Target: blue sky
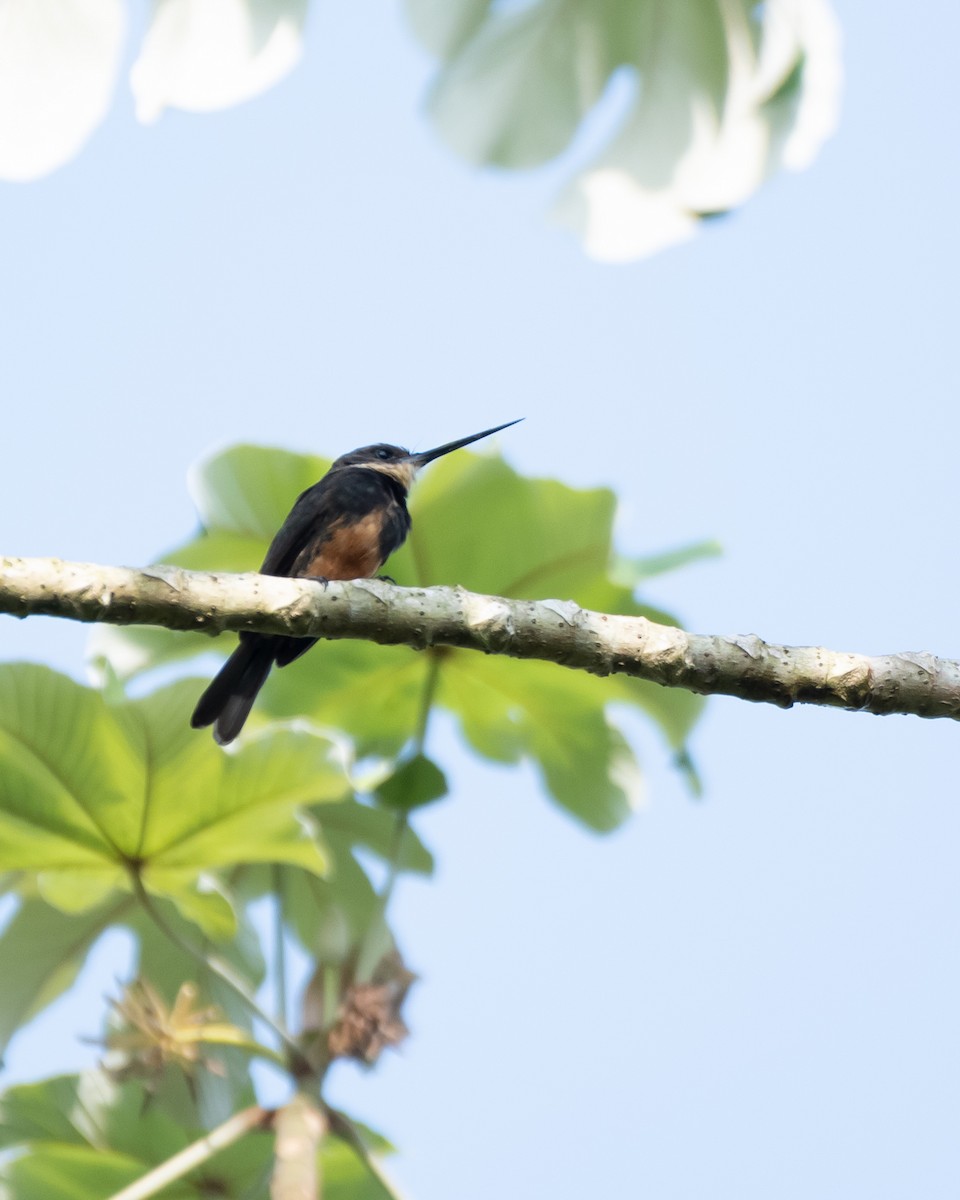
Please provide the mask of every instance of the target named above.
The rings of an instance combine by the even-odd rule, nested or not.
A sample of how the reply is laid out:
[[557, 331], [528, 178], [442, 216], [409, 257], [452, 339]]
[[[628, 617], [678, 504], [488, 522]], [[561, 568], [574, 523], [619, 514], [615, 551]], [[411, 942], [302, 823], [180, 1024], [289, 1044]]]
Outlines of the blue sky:
[[[519, 470], [618, 490], [620, 547], [639, 554], [710, 536], [724, 543], [725, 557], [660, 581], [649, 598], [680, 613], [692, 629], [860, 651], [928, 650], [959, 658], [955, 295], [960, 258], [955, 7], [937, 0], [915, 19], [904, 7], [841, 2], [848, 82], [842, 128], [807, 174], [777, 177], [751, 203], [690, 244], [633, 267], [599, 267], [541, 217], [562, 176], [553, 166], [519, 178], [470, 170], [443, 149], [418, 113], [431, 66], [390, 12], [316, 5], [302, 67], [262, 99], [211, 117], [171, 114], [144, 130], [124, 93], [82, 156], [45, 181], [0, 189], [4, 472], [0, 473], [0, 550], [112, 563], [145, 564], [194, 528], [185, 471], [209, 449], [243, 439], [332, 455], [374, 439], [426, 446], [520, 415], [528, 419], [499, 442]], [[714, 699], [693, 741], [706, 795], [693, 803], [650, 729], [632, 728], [649, 776], [649, 808], [617, 836], [595, 839], [549, 808], [532, 773], [478, 766], [440, 721], [434, 750], [450, 767], [455, 799], [422, 815], [421, 831], [440, 861], [432, 883], [406, 882], [397, 897], [396, 920], [407, 957], [423, 978], [410, 999], [411, 1041], [371, 1077], [342, 1070], [337, 1095], [402, 1147], [392, 1173], [415, 1200], [517, 1196], [646, 1195], [658, 1200], [955, 1197], [959, 1189], [960, 1024], [957, 728], [952, 723], [773, 708]], [[104, 945], [77, 993], [13, 1045], [5, 1080], [32, 1078], [91, 1060], [76, 1035], [96, 1032], [99, 998], [123, 967], [123, 944]], [[87, 631], [64, 622], [0, 622], [0, 657], [38, 659], [80, 676]]]

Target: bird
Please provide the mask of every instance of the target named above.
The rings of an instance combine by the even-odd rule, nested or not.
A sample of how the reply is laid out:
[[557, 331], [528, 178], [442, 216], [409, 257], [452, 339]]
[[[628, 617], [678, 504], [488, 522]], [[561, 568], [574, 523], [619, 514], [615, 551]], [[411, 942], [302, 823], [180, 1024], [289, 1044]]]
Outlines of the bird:
[[[383, 442], [362, 447], [338, 457], [323, 477], [299, 496], [267, 551], [259, 573], [272, 576], [312, 578], [324, 584], [331, 580], [350, 580], [376, 577], [387, 559], [401, 546], [412, 528], [406, 500], [418, 470], [438, 458], [518, 423], [521, 418], [416, 454], [401, 447]], [[198, 700], [190, 722], [195, 729], [213, 725], [214, 740], [226, 746], [238, 736], [273, 666], [285, 667], [306, 652], [319, 639], [241, 632], [239, 644]]]

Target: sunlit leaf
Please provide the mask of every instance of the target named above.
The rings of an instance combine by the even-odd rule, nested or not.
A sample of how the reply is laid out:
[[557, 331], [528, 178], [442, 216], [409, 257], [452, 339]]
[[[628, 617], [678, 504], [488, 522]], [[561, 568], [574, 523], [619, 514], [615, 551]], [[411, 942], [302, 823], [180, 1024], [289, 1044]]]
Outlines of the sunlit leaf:
[[330, 875], [323, 878], [290, 867], [284, 870], [283, 905], [285, 922], [304, 950], [313, 957], [335, 963], [342, 962], [353, 953], [376, 916], [377, 896], [369, 878], [353, 854], [350, 846], [344, 838], [330, 837], [328, 843], [333, 854], [334, 867]]
[[[98, 1105], [82, 1104], [79, 1097], [81, 1076], [59, 1076], [37, 1083], [14, 1086], [0, 1094], [0, 1146], [4, 1149], [34, 1141], [79, 1145], [101, 1143], [104, 1135], [98, 1120]], [[117, 1089], [101, 1074], [103, 1085], [112, 1093]]]
[[718, 557], [723, 553], [722, 548], [716, 540], [708, 540], [694, 543], [652, 555], [628, 557], [618, 555], [612, 569], [612, 576], [615, 582], [633, 588], [654, 577], [706, 559]]
[[627, 745], [605, 717], [603, 681], [548, 663], [510, 661], [458, 653], [447, 662], [439, 700], [461, 716], [464, 735], [476, 750], [506, 762], [529, 756], [537, 765], [550, 795], [565, 809], [592, 828], [608, 831], [623, 821], [636, 806], [639, 795], [639, 771]]
[[136, 101], [138, 118], [146, 122], [156, 120], [167, 106], [203, 113], [231, 106], [269, 89], [293, 69], [300, 59], [302, 30], [308, 0], [229, 0], [154, 0], [150, 22], [139, 57], [131, 69], [131, 85]]
[[397, 815], [385, 809], [351, 800], [324, 805], [321, 813], [324, 842], [331, 859], [324, 878], [291, 866], [280, 867], [279, 893], [274, 868], [243, 868], [232, 875], [231, 884], [245, 901], [279, 894], [286, 925], [310, 956], [336, 962], [344, 961], [369, 934], [370, 922], [377, 919], [378, 897], [369, 877], [358, 860], [356, 851], [366, 851], [396, 865], [397, 871], [431, 874], [434, 859], [408, 823], [398, 841]]
[[[171, 1116], [154, 1104], [144, 1106], [144, 1091], [135, 1081], [119, 1085], [98, 1069], [79, 1076], [61, 1076], [36, 1084], [15, 1086], [0, 1094], [0, 1148], [13, 1153], [0, 1167], [0, 1193], [14, 1200], [104, 1200], [196, 1141], [204, 1131], [195, 1126], [186, 1110]], [[164, 1188], [161, 1195], [179, 1200], [197, 1200], [216, 1195], [227, 1200], [246, 1200], [267, 1194], [275, 1147], [272, 1133], [255, 1131], [247, 1134], [206, 1161], [180, 1181]], [[352, 1146], [332, 1134], [324, 1139], [318, 1157], [324, 1196], [333, 1200], [391, 1200], [397, 1194], [377, 1178]], [[388, 1142], [365, 1127], [352, 1123], [372, 1161], [393, 1151]], [[253, 1103], [249, 1095], [241, 1107]]]
[[352, 800], [326, 804], [319, 814], [325, 840], [339, 835], [351, 845], [369, 850], [384, 859], [392, 861], [396, 855], [399, 870], [429, 875], [433, 869], [433, 857], [409, 826], [405, 829], [398, 853], [396, 843], [396, 819], [378, 808]]
[[413, 32], [430, 51], [440, 57], [446, 58], [460, 49], [478, 29], [494, 0], [407, 0], [407, 13]]
[[[0, 1177], [18, 1200], [61, 1196], [70, 1200], [102, 1200], [182, 1148], [191, 1139], [184, 1129], [155, 1106], [144, 1107], [142, 1089], [136, 1084], [119, 1085], [98, 1069], [79, 1076], [60, 1076], [35, 1084], [14, 1086], [0, 1095], [0, 1146], [20, 1154], [2, 1165]], [[192, 1197], [197, 1194], [190, 1188], [173, 1190], [170, 1195]]]
[[0, 1039], [0, 1055], [15, 1032], [66, 991], [74, 981], [90, 948], [103, 932], [126, 914], [133, 904], [132, 897], [123, 897], [75, 916], [69, 916], [39, 899], [27, 897], [21, 900], [18, 909], [0, 936]]
[[390, 570], [399, 583], [418, 585], [459, 584], [473, 591], [520, 598], [573, 598], [609, 567], [615, 498], [610, 489], [574, 489], [554, 480], [524, 478], [497, 457], [460, 453], [435, 463], [416, 487], [412, 504], [413, 528], [405, 546], [390, 561]]
[[289, 862], [320, 871], [324, 860], [316, 837], [298, 815], [303, 806], [341, 797], [348, 786], [329, 741], [308, 733], [279, 728], [269, 738], [248, 740], [236, 753], [227, 755], [189, 727], [188, 718], [197, 686], [185, 680], [138, 700], [108, 706], [101, 695], [43, 667], [16, 663], [0, 667], [0, 869], [38, 870], [45, 898], [73, 913], [100, 902], [109, 891], [126, 889], [135, 870], [149, 890], [169, 896], [201, 920], [204, 912], [215, 927], [224, 923], [223, 900], [202, 882], [209, 869], [244, 862]]
[[[231, 534], [241, 538], [259, 538], [264, 544], [269, 541], [301, 492], [320, 479], [332, 463], [329, 459], [247, 444], [239, 444], [201, 460], [189, 473], [189, 490], [197, 508], [201, 523], [209, 535]], [[163, 561], [180, 563], [179, 552], [174, 552]], [[257, 486], [251, 490], [249, 483], [251, 476], [256, 476]], [[245, 570], [259, 564], [246, 564]]]
[[841, 72], [837, 23], [828, 0], [737, 0], [721, 5], [712, 0], [533, 0], [524, 4], [440, 4], [427, 0], [406, 0], [412, 26], [425, 45], [443, 60], [431, 93], [430, 110], [442, 138], [468, 161], [510, 167], [530, 166], [560, 155], [591, 120], [590, 136], [607, 142], [591, 163], [570, 181], [554, 211], [558, 220], [576, 230], [590, 256], [610, 262], [641, 258], [694, 237], [703, 219], [743, 203], [780, 165], [797, 170], [809, 166], [838, 123]]
[[317, 726], [341, 729], [353, 739], [359, 755], [395, 755], [414, 731], [429, 665], [425, 657], [405, 646], [379, 646], [369, 642], [341, 640], [320, 644], [287, 668], [273, 671], [264, 692], [260, 714], [289, 719], [306, 714]]
[[[0, 1177], [10, 1188], [10, 1195], [18, 1200], [102, 1200], [132, 1183], [145, 1173], [145, 1165], [127, 1155], [86, 1147], [49, 1145], [18, 1157], [3, 1167]], [[181, 1184], [165, 1191], [172, 1200], [191, 1200], [197, 1193]]]
[[102, 687], [112, 678], [124, 683], [160, 664], [194, 659], [207, 651], [222, 652], [227, 639], [215, 642], [210, 636], [194, 632], [180, 633], [154, 626], [121, 626], [104, 625], [93, 628], [87, 643], [88, 664], [93, 681]]
[[[458, 29], [454, 36], [462, 49], [439, 76], [429, 105], [441, 136], [469, 161], [508, 167], [531, 167], [559, 154], [568, 145], [584, 115], [598, 99], [615, 64], [604, 36], [603, 25], [586, 6], [546, 0], [540, 4], [503, 11], [481, 23], [471, 20], [476, 32], [466, 40]], [[603, 11], [603, 3], [591, 7]]]
[[0, 179], [24, 181], [35, 179], [61, 166], [77, 154], [104, 117], [113, 94], [126, 30], [126, 6], [119, 0], [2, 0], [0, 7]]
[[418, 754], [405, 761], [377, 790], [377, 798], [386, 806], [403, 812], [434, 802], [448, 794], [448, 788], [446, 778], [438, 766], [423, 754]]
[[323, 1182], [323, 1193], [327, 1200], [399, 1200], [400, 1193], [387, 1182], [378, 1159], [394, 1152], [394, 1148], [382, 1137], [360, 1123], [351, 1121], [351, 1125], [363, 1144], [367, 1159], [375, 1164], [378, 1174], [374, 1174], [354, 1146], [336, 1136], [325, 1137], [321, 1150], [321, 1170]]
[[[217, 973], [182, 948], [185, 942], [205, 958], [211, 954], [224, 961], [252, 996], [266, 975], [259, 935], [241, 909], [237, 934], [229, 941], [212, 944], [199, 936], [172, 905], [158, 901], [164, 923], [179, 940], [177, 945], [139, 908], [133, 910], [127, 923], [137, 939], [136, 972], [166, 995], [173, 995], [185, 980], [195, 982], [203, 1001], [217, 1006], [233, 1024], [252, 1031], [251, 1011]], [[235, 1111], [253, 1101], [249, 1054], [219, 1046], [214, 1056], [222, 1066], [222, 1072], [198, 1072], [189, 1091], [180, 1095], [172, 1106], [162, 1094], [156, 1103], [187, 1128], [208, 1128], [223, 1122]]]

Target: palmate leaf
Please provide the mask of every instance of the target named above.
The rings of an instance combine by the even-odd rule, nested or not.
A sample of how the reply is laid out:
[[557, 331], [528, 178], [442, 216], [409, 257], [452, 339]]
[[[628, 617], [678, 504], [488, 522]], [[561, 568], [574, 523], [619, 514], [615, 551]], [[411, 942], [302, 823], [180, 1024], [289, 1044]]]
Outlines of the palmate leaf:
[[[278, 870], [285, 923], [310, 956], [325, 955], [340, 961], [366, 936], [377, 909], [377, 894], [354, 854], [360, 848], [388, 862], [396, 855], [397, 817], [387, 809], [351, 800], [325, 802], [319, 809], [330, 867], [323, 878], [301, 867], [242, 863], [223, 875], [232, 901], [230, 939], [216, 938], [212, 947], [172, 902], [156, 900], [163, 920], [181, 942], [191, 943], [201, 955], [210, 949], [227, 962], [252, 995], [265, 977], [258, 937], [249, 922], [246, 904], [276, 892]], [[168, 1000], [186, 979], [195, 982], [205, 1003], [214, 1003], [232, 1024], [251, 1029], [251, 1013], [219, 976], [168, 939], [130, 894], [112, 895], [106, 903], [78, 913], [65, 913], [28, 891], [0, 935], [0, 1055], [12, 1036], [70, 987], [91, 947], [108, 927], [125, 926], [137, 940], [135, 973], [147, 980]], [[216, 1125], [239, 1107], [249, 1091], [249, 1055], [220, 1046], [213, 1055], [225, 1070], [199, 1073], [189, 1096], [181, 1090], [176, 1100], [197, 1113], [197, 1126]], [[398, 870], [430, 874], [434, 859], [409, 826], [403, 832], [397, 862]]]
[[[611, 545], [616, 499], [608, 489], [577, 490], [552, 480], [522, 478], [497, 456], [459, 452], [433, 464], [412, 492], [412, 535], [386, 568], [400, 585], [460, 584], [472, 590], [518, 598], [571, 598], [584, 606], [671, 622], [675, 619], [639, 604]], [[679, 752], [700, 710], [701, 700], [686, 693], [622, 677], [601, 681], [550, 664], [518, 662], [459, 651], [441, 652], [435, 700], [457, 718], [474, 750], [500, 763], [532, 758], [552, 798], [592, 828], [611, 829], [631, 811], [640, 776], [630, 748], [611, 725], [610, 703], [639, 707], [658, 724], [672, 748]], [[251, 729], [271, 719], [306, 717], [318, 725], [342, 729], [354, 741], [358, 755], [397, 755], [413, 736], [437, 660], [406, 648], [343, 640], [324, 644], [284, 670], [274, 670], [254, 712]], [[204, 462], [190, 479], [204, 526], [199, 536], [170, 554], [167, 560], [189, 567], [244, 571], [255, 568], [298, 493], [324, 471], [328, 461], [240, 445]], [[153, 630], [103, 629], [94, 634], [94, 652], [127, 678], [182, 656], [184, 650], [230, 649], [234, 642]], [[706, 546], [675, 552], [678, 565], [708, 553]], [[665, 555], [647, 570], [668, 568]]]
[[220, 937], [229, 934], [232, 920], [229, 903], [209, 878], [209, 870], [244, 862], [289, 862], [320, 872], [325, 859], [317, 840], [299, 818], [302, 806], [342, 797], [349, 787], [327, 740], [307, 732], [278, 729], [267, 739], [250, 739], [236, 754], [224, 755], [206, 738], [190, 729], [186, 719], [197, 686], [184, 680], [141, 699], [110, 706], [100, 694], [46, 668], [25, 663], [0, 666], [0, 868], [36, 872], [42, 895], [65, 911], [82, 912], [129, 888], [135, 871], [148, 891], [171, 898], [187, 916]]
[[0, 1056], [18, 1030], [68, 989], [76, 979], [90, 949], [104, 931], [126, 917], [133, 906], [133, 898], [120, 896], [77, 915], [67, 914], [35, 897], [24, 897], [0, 937]]
[[[206, 1000], [219, 1006], [233, 1023], [250, 1028], [250, 1012], [216, 974], [170, 942], [129, 894], [113, 896], [105, 903], [78, 913], [66, 913], [29, 892], [19, 898], [18, 906], [0, 936], [0, 1055], [13, 1036], [71, 986], [96, 940], [108, 929], [124, 926], [137, 938], [137, 972], [168, 995], [174, 995], [184, 979], [195, 980]], [[242, 909], [231, 922], [231, 940], [217, 942], [216, 954], [230, 964], [252, 994], [263, 979], [264, 967], [257, 939]], [[212, 1111], [227, 1113], [237, 1100], [236, 1079], [246, 1080], [247, 1056], [231, 1058], [243, 1068], [227, 1088], [227, 1077], [209, 1076], [210, 1089], [219, 1095]], [[173, 904], [159, 901], [165, 922], [182, 938], [204, 952], [206, 943]]]
[[395, 772], [377, 788], [376, 794], [380, 803], [403, 812], [408, 812], [441, 799], [448, 794], [449, 789], [445, 775], [434, 762], [421, 753], [417, 753], [401, 763]]
[[230, 886], [246, 902], [269, 896], [279, 899], [286, 926], [310, 957], [342, 963], [369, 935], [372, 920], [384, 924], [378, 894], [356, 855], [360, 849], [403, 871], [429, 876], [433, 870], [433, 857], [408, 824], [403, 829], [398, 843], [398, 817], [386, 808], [350, 800], [323, 806], [323, 835], [330, 858], [329, 869], [323, 878], [297, 867], [242, 867], [230, 875]]
[[498, 4], [481, 0], [405, 0], [410, 23], [421, 41], [441, 60], [429, 99], [429, 112], [444, 142], [469, 162], [516, 169], [536, 166], [564, 153], [586, 125], [600, 152], [565, 187], [555, 213], [578, 233], [592, 257], [615, 261], [641, 258], [693, 236], [702, 220], [741, 204], [781, 165], [796, 170], [808, 167], [835, 128], [839, 114], [841, 70], [838, 27], [829, 0], [731, 0], [721, 5], [714, 0], [533, 0], [520, 4]]
[[[109, 1196], [182, 1147], [188, 1140], [175, 1121], [155, 1105], [144, 1107], [142, 1089], [134, 1083], [120, 1085], [110, 1080], [101, 1070], [94, 1070], [79, 1076], [59, 1076], [39, 1083], [12, 1087], [0, 1096], [0, 1148], [17, 1153], [0, 1168], [0, 1177], [17, 1200], [76, 1200]], [[180, 1198], [197, 1195], [193, 1190], [177, 1190], [170, 1193]]]
[[[192, 1122], [187, 1112], [169, 1113], [154, 1104], [144, 1105], [144, 1091], [137, 1082], [116, 1083], [98, 1069], [81, 1075], [61, 1076], [38, 1083], [13, 1087], [0, 1095], [0, 1149], [14, 1153], [0, 1167], [0, 1195], [11, 1200], [104, 1200], [199, 1138], [205, 1130]], [[246, 1200], [265, 1195], [274, 1154], [274, 1138], [267, 1132], [253, 1132], [222, 1151], [185, 1178], [164, 1189], [161, 1195], [183, 1200], [198, 1200], [215, 1195], [230, 1200]], [[324, 1196], [333, 1200], [383, 1200], [391, 1195], [372, 1175], [350, 1146], [330, 1135], [319, 1151]], [[374, 1154], [388, 1154], [392, 1148], [382, 1137], [364, 1129], [364, 1141]], [[243, 1098], [240, 1108], [253, 1103], [252, 1093]]]
[[613, 567], [612, 573], [615, 580], [629, 587], [635, 587], [657, 576], [706, 559], [718, 557], [723, 553], [721, 545], [716, 540], [707, 540], [679, 547], [664, 553], [630, 558], [618, 557]]

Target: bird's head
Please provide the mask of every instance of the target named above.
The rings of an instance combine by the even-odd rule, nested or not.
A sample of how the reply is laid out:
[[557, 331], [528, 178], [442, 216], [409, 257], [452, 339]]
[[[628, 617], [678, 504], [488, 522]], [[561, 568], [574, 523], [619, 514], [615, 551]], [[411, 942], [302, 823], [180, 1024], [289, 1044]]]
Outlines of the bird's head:
[[411, 452], [402, 447], [385, 443], [380, 443], [360, 448], [338, 458], [331, 467], [331, 471], [349, 467], [361, 467], [379, 471], [392, 477], [403, 486], [405, 490], [409, 490], [419, 469], [438, 458], [478, 440], [488, 436], [519, 422], [513, 421], [423, 452]]

